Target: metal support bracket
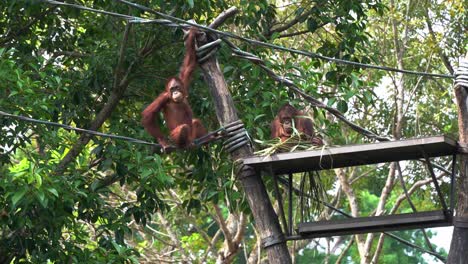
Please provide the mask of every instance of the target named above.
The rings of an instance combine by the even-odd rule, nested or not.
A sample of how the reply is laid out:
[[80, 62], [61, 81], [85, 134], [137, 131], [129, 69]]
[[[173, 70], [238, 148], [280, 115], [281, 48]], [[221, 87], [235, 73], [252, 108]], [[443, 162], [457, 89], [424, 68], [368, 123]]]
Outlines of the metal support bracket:
[[468, 144], [459, 142], [458, 140], [457, 143], [457, 152], [460, 154], [468, 154]]
[[271, 167], [269, 167], [269, 171], [268, 169], [269, 174], [273, 175], [274, 187], [274, 192], [279, 206], [278, 206], [280, 217], [283, 227], [283, 231], [284, 233], [288, 232], [289, 228], [288, 227], [288, 222], [287, 224], [284, 208], [284, 204], [283, 200], [279, 187], [278, 181], [278, 177], [273, 171]]
[[262, 245], [263, 249], [265, 249], [272, 246], [286, 242], [285, 238], [283, 234], [282, 234], [275, 236], [276, 235], [267, 236], [269, 237], [262, 238]]
[[453, 155], [452, 158], [452, 167], [450, 179], [450, 194], [449, 207], [452, 212], [453, 213], [455, 209], [455, 200], [456, 188], [455, 184], [456, 180], [456, 171], [457, 155]]
[[437, 178], [434, 172], [432, 164], [426, 152], [423, 149], [422, 153], [426, 162], [427, 168], [429, 172], [436, 190], [438, 196], [444, 211], [445, 212], [447, 212], [449, 209], [445, 201], [440, 188]]
[[[246, 165], [241, 162], [237, 171], [237, 175], [245, 175], [238, 178], [239, 179], [244, 179], [249, 177], [256, 176], [257, 174], [257, 173], [253, 167]], [[248, 171], [249, 172], [244, 172], [244, 171]]]
[[288, 186], [289, 184], [288, 191], [288, 198], [289, 202], [288, 207], [288, 216], [289, 226], [288, 235], [292, 235], [293, 233], [293, 205], [292, 207], [293, 201], [293, 196], [292, 192], [293, 186], [293, 174], [291, 173], [289, 173], [288, 178]]
[[468, 216], [458, 216], [453, 218], [453, 225], [458, 228], [467, 229], [468, 229]]

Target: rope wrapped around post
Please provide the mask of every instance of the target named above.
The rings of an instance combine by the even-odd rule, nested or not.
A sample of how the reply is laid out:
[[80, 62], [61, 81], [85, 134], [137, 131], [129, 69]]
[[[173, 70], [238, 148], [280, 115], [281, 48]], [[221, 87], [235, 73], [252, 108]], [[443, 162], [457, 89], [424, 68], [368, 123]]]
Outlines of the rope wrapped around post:
[[212, 40], [201, 46], [196, 48], [198, 63], [202, 64], [203, 63], [212, 56], [215, 55], [221, 46], [221, 44], [222, 40], [218, 38], [215, 34], [205, 32], [205, 38]]
[[240, 119], [236, 121], [228, 124], [227, 125], [209, 133], [206, 135], [201, 137], [194, 140], [194, 144], [198, 146], [203, 145], [208, 143], [222, 138], [229, 137], [223, 144], [230, 153], [240, 147], [250, 143], [250, 138], [247, 132], [244, 127], [244, 125]]
[[462, 59], [458, 68], [455, 72], [455, 82], [454, 84], [455, 88], [459, 86], [467, 87], [468, 89], [468, 60], [466, 59]]
[[231, 126], [226, 129], [226, 137], [230, 137], [223, 143], [227, 151], [231, 153], [241, 147], [245, 145], [250, 144], [251, 141], [242, 121], [238, 120], [238, 121], [231, 123]]

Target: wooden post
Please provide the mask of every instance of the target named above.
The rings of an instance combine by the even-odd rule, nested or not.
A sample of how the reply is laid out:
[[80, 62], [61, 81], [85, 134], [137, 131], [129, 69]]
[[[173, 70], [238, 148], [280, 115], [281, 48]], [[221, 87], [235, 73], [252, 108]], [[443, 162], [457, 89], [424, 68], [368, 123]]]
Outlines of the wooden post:
[[[291, 263], [291, 258], [276, 214], [273, 208], [261, 177], [251, 168], [247, 166], [243, 166], [239, 171], [237, 176], [242, 185], [244, 190], [255, 221], [255, 225], [260, 235], [270, 263], [279, 263], [284, 264]], [[200, 65], [203, 72], [205, 81], [207, 83], [215, 104], [215, 110], [219, 123], [223, 126], [238, 120], [237, 111], [216, 58], [213, 56]], [[231, 153], [232, 161], [238, 161], [245, 157], [251, 156], [253, 152], [250, 145], [245, 145]], [[225, 16], [234, 14], [226, 12]], [[213, 23], [217, 25], [221, 23]], [[219, 16], [216, 20], [220, 19]]]
[[[456, 215], [453, 222], [454, 226], [453, 234], [449, 253], [447, 263], [454, 264], [465, 263], [468, 259], [468, 150], [467, 146], [468, 142], [468, 85], [455, 85], [455, 93], [458, 109], [459, 140], [461, 152], [459, 156], [460, 158], [460, 167], [459, 176], [456, 182], [458, 189], [458, 199], [456, 209]], [[468, 78], [468, 57], [463, 63], [463, 59], [460, 63], [459, 73], [460, 72], [464, 71], [463, 75]]]

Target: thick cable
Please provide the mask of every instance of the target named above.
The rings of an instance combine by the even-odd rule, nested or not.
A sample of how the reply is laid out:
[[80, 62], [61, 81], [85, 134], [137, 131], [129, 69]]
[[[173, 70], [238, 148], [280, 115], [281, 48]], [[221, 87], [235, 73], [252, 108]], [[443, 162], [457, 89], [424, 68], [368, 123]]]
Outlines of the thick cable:
[[244, 41], [254, 45], [267, 47], [273, 49], [284, 51], [309, 57], [337, 63], [366, 68], [417, 75], [430, 77], [445, 78], [454, 78], [454, 76], [445, 74], [439, 74], [400, 69], [384, 66], [375, 65], [356, 62], [330, 57], [307, 51], [295, 49], [256, 40], [241, 36], [228, 32], [218, 30], [181, 19], [149, 8], [135, 3], [124, 0], [116, 0], [118, 1], [134, 7], [160, 16], [172, 21], [178, 22], [179, 23], [170, 24], [163, 20], [157, 20], [145, 19], [116, 13], [112, 12], [94, 9], [79, 5], [50, 0], [42, 0], [48, 3], [52, 4], [68, 6], [84, 10], [110, 15], [124, 18], [134, 23], [157, 23], [162, 25], [177, 26], [183, 26], [188, 25], [203, 29], [209, 32], [216, 33], [223, 36]]
[[227, 137], [227, 138], [223, 143], [224, 146], [227, 151], [231, 153], [238, 149], [239, 148], [245, 145], [250, 144], [250, 138], [248, 134], [248, 133], [244, 127], [244, 124], [239, 120], [236, 121], [231, 123], [226, 126], [226, 133], [225, 137]]
[[256, 45], [297, 54], [302, 55], [313, 58], [316, 58], [328, 61], [332, 61], [339, 64], [344, 64], [356, 66], [366, 68], [370, 68], [380, 70], [404, 73], [409, 74], [413, 74], [422, 76], [426, 76], [442, 78], [454, 78], [454, 76], [445, 74], [438, 74], [414, 71], [410, 70], [392, 68], [392, 67], [383, 66], [367, 64], [334, 58], [307, 51], [299, 50], [256, 40], [248, 38], [231, 33], [218, 30], [191, 22], [166, 14], [141, 5], [129, 1], [123, 0], [116, 0], [129, 5], [139, 9], [145, 11], [158, 15], [172, 21], [190, 25], [199, 28], [203, 29], [209, 32], [216, 33], [223, 36], [240, 40]]
[[74, 127], [68, 125], [47, 121], [35, 119], [23, 116], [11, 114], [6, 112], [0, 111], [0, 115], [28, 122], [41, 124], [49, 126], [59, 127], [67, 130], [79, 132], [107, 138], [117, 139], [127, 141], [132, 143], [143, 144], [153, 146], [160, 148], [162, 145], [129, 137], [110, 134], [103, 133], [91, 130]]
[[161, 148], [161, 144], [158, 144], [142, 140], [134, 138], [103, 133], [97, 131], [80, 128], [74, 127], [67, 125], [62, 124], [48, 121], [40, 120], [28, 117], [17, 115], [12, 114], [0, 111], [0, 115], [28, 122], [40, 124], [50, 126], [59, 127], [64, 129], [92, 135], [101, 137], [117, 139], [127, 141], [133, 143], [148, 145]]
[[103, 14], [121, 18], [129, 20], [130, 19], [139, 19], [143, 20], [143, 18], [139, 18], [131, 16], [113, 12], [91, 8], [84, 6], [76, 4], [67, 3], [51, 0], [42, 0], [45, 2], [50, 4], [66, 6], [87, 11]]
[[264, 61], [260, 58], [253, 54], [243, 51], [230, 41], [226, 39], [223, 39], [226, 43], [237, 56], [238, 57], [249, 60], [260, 67], [274, 80], [290, 88], [297, 94], [305, 99], [313, 106], [324, 109], [329, 112], [352, 128], [354, 130], [360, 133], [369, 138], [378, 140], [379, 141], [389, 141], [390, 138], [378, 135], [375, 133], [362, 127], [347, 119], [340, 111], [335, 108], [329, 106], [309, 95], [302, 90], [292, 81], [278, 75], [273, 71], [267, 67]]
[[455, 82], [454, 86], [457, 87], [459, 86], [468, 87], [468, 60], [464, 60], [464, 59], [460, 61], [459, 66], [456, 70], [455, 73]]
[[170, 20], [164, 19], [147, 19], [113, 12], [102, 10], [92, 8], [76, 4], [62, 2], [51, 0], [41, 0], [44, 2], [55, 5], [59, 5], [71, 7], [78, 9], [92, 12], [111, 16], [119, 18], [126, 19], [129, 23], [138, 24], [159, 24], [164, 26], [173, 27], [191, 27], [188, 25], [182, 25], [175, 23]]
[[[84, 133], [96, 136], [127, 141], [131, 143], [143, 144], [159, 148], [163, 147], [159, 144], [129, 137], [110, 134], [103, 133], [101, 132], [74, 127], [67, 125], [49, 121], [40, 120], [23, 116], [11, 114], [0, 110], [0, 116], [3, 116], [20, 120], [33, 123], [42, 124], [47, 126], [51, 126], [58, 127], [71, 131], [75, 131], [80, 133]], [[205, 136], [198, 138], [194, 140], [194, 144], [198, 146], [205, 144], [212, 141], [217, 140], [229, 135], [230, 129], [238, 127], [238, 122], [234, 122], [226, 127], [222, 127], [210, 133]], [[210, 137], [214, 137], [213, 139], [205, 140]], [[243, 138], [245, 139], [245, 135]], [[174, 147], [170, 147], [171, 149]]]

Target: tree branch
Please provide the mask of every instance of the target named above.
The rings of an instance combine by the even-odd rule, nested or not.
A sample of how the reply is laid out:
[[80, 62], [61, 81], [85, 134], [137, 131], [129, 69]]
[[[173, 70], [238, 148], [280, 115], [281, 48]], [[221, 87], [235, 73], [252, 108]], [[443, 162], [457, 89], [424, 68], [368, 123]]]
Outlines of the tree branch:
[[218, 229], [218, 230], [213, 237], [207, 249], [205, 255], [204, 253], [203, 261], [202, 259], [201, 263], [206, 263], [206, 260], [210, 252], [215, 252], [214, 250], [214, 246], [218, 240], [222, 233], [221, 229]]
[[300, 35], [305, 34], [311, 32], [308, 30], [302, 30], [300, 31], [293, 32], [291, 33], [287, 33], [281, 34], [277, 37], [280, 38], [284, 38]]
[[277, 28], [270, 29], [268, 33], [267, 34], [268, 39], [273, 33], [280, 32], [284, 31], [292, 27], [302, 21], [303, 21], [314, 12], [314, 7], [311, 8], [311, 9], [304, 13], [296, 17], [287, 23], [285, 25], [276, 27]]
[[[118, 104], [129, 84], [129, 76], [137, 62], [147, 56], [150, 53], [145, 50], [145, 53], [140, 52], [141, 56], [134, 61], [127, 69], [125, 72], [122, 70], [124, 57], [130, 29], [132, 25], [128, 24], [127, 25], [124, 32], [118, 60], [115, 72], [113, 87], [108, 100], [104, 106], [91, 123], [88, 129], [90, 130], [97, 131], [111, 114]], [[57, 166], [55, 174], [59, 175], [63, 173], [68, 165], [78, 156], [91, 139], [92, 135], [86, 134], [82, 134], [80, 137], [70, 150]], [[147, 49], [146, 45], [144, 48]]]
[[[343, 169], [335, 169], [334, 171], [338, 178], [341, 186], [341, 188], [347, 197], [348, 199], [352, 217], [358, 217], [359, 215], [359, 206], [356, 195], [355, 195], [354, 191], [350, 185], [346, 176], [345, 170]], [[361, 259], [364, 259], [365, 251], [364, 252], [365, 243], [364, 239], [362, 235], [355, 235], [356, 242], [358, 247], [359, 254], [361, 257]]]
[[157, 215], [160, 220], [161, 223], [164, 227], [169, 235], [172, 242], [179, 250], [180, 253], [184, 261], [185, 262], [189, 263], [190, 257], [186, 254], [185, 250], [181, 245], [181, 243], [171, 229], [169, 222], [168, 222], [160, 212], [157, 212]]
[[214, 206], [218, 222], [225, 238], [229, 251], [233, 251], [234, 249], [233, 241], [232, 240], [232, 236], [227, 226], [223, 216], [220, 209], [218, 205], [214, 204]]
[[[437, 46], [436, 49], [443, 63], [452, 76], [454, 73], [453, 67], [452, 67], [448, 58], [439, 46]], [[429, 13], [427, 5], [424, 9], [424, 11], [425, 21], [428, 28], [428, 30], [433, 41], [435, 42], [437, 41], [434, 30], [433, 31], [432, 23], [430, 19], [429, 14]]]
[[73, 57], [78, 58], [88, 57], [92, 55], [91, 54], [78, 52], [79, 51], [57, 51], [53, 53], [53, 57], [55, 58], [61, 56]]
[[[295, 36], [305, 34], [311, 32], [308, 30], [301, 30], [296, 32], [280, 34], [278, 37], [278, 38], [282, 38]], [[315, 29], [316, 30], [323, 27], [328, 24], [328, 22], [324, 22], [324, 23], [317, 25]], [[333, 19], [337, 19], [338, 17], [339, 16], [334, 16]]]
[[246, 224], [246, 222], [247, 216], [246, 218], [243, 212], [241, 212], [239, 217], [239, 221], [237, 231], [234, 237], [233, 242], [238, 245], [239, 244], [240, 244], [244, 236]]
[[346, 254], [346, 253], [351, 247], [354, 241], [355, 240], [351, 239], [350, 240], [347, 245], [343, 250], [341, 253], [338, 257], [335, 263], [336, 264], [341, 264], [341, 263], [343, 259]]
[[[390, 195], [391, 191], [393, 190], [396, 168], [397, 164], [396, 162], [392, 162], [390, 166], [389, 172], [384, 186], [375, 212], [375, 216], [379, 216], [383, 214], [387, 200]], [[365, 263], [369, 263], [371, 255], [371, 250], [373, 242], [375, 236], [374, 232], [367, 235], [367, 237], [366, 242], [364, 247], [365, 251]]]
[[208, 26], [211, 28], [217, 28], [222, 24], [229, 18], [235, 15], [238, 11], [237, 7], [233, 6], [228, 9], [224, 11], [216, 17], [214, 21]]

